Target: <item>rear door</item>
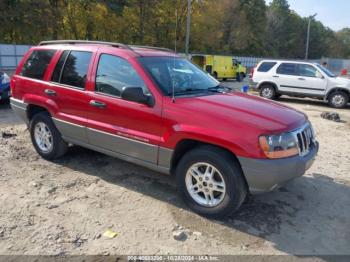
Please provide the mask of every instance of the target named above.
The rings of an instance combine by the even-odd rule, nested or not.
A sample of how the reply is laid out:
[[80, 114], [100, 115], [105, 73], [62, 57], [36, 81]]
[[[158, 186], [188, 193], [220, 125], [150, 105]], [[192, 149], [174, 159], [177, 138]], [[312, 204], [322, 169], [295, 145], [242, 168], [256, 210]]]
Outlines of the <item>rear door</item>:
[[93, 89], [90, 93], [90, 102], [88, 120], [88, 138], [91, 145], [113, 152], [118, 153], [120, 157], [147, 162], [153, 164], [157, 164], [158, 154], [158, 148], [160, 141], [161, 111], [161, 102], [156, 100], [156, 105], [153, 107], [138, 103], [121, 99], [121, 94], [123, 87], [142, 87], [145, 94], [151, 95], [147, 86], [140, 74], [139, 68], [135, 67], [135, 61], [130, 61], [114, 54], [101, 52], [96, 60], [97, 62], [94, 70], [95, 78], [95, 85]]
[[61, 134], [67, 139], [73, 142], [78, 141], [88, 143], [86, 131], [87, 119], [87, 114], [89, 99], [85, 91], [86, 80], [88, 76], [93, 55], [93, 51], [64, 50], [61, 54], [51, 76], [51, 82], [44, 92], [47, 97], [54, 101], [58, 108], [58, 113], [54, 116], [54, 121]]
[[276, 74], [273, 74], [273, 81], [278, 84], [278, 89], [283, 92], [290, 92], [295, 93], [293, 92], [298, 92], [299, 84], [297, 69], [297, 64], [295, 63], [281, 63], [276, 69]]

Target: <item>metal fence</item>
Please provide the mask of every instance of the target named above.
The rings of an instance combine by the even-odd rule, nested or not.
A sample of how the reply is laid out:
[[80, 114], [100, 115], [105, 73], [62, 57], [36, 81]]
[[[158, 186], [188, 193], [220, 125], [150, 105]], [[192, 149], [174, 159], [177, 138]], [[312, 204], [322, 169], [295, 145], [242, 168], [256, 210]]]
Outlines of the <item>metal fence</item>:
[[[29, 45], [2, 44], [1, 44], [0, 45], [0, 70], [9, 72], [11, 74], [15, 69], [19, 63], [21, 59], [26, 52], [31, 46]], [[347, 69], [350, 73], [350, 60], [329, 58], [320, 58], [322, 59], [312, 60], [312, 62], [324, 63], [325, 61], [327, 64], [327, 68], [332, 71], [336, 74], [339, 74], [342, 69]], [[249, 69], [256, 66], [260, 61], [269, 58], [238, 56], [234, 56], [237, 60], [241, 61], [242, 65], [246, 66]]]
[[0, 44], [0, 68], [5, 69], [15, 69], [23, 56], [31, 46], [29, 45], [24, 45], [4, 44]]

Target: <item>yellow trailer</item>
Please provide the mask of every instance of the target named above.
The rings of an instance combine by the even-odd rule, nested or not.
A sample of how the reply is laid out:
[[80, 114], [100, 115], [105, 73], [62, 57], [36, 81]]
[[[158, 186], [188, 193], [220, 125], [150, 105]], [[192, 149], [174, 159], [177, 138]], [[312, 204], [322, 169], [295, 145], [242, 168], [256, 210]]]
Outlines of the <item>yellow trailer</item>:
[[218, 79], [223, 79], [224, 81], [227, 79], [236, 79], [241, 82], [246, 75], [246, 68], [241, 65], [240, 61], [236, 60], [235, 58], [231, 56], [209, 55], [196, 55], [191, 55], [192, 62], [196, 64], [204, 70], [209, 73], [213, 76]]

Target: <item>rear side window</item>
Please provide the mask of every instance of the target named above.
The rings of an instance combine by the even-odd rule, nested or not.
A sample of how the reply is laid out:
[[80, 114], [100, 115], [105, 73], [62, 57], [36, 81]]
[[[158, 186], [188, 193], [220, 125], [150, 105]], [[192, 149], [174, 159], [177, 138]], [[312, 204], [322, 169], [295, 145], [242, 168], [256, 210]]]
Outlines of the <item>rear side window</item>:
[[[84, 89], [88, 70], [91, 59], [92, 53], [83, 51], [71, 51], [68, 56], [65, 60], [64, 67], [62, 71], [60, 78], [58, 82], [67, 85]], [[64, 53], [60, 59], [64, 60], [63, 57]], [[58, 73], [54, 73], [55, 78]]]
[[297, 64], [293, 63], [283, 63], [277, 68], [276, 72], [277, 74], [292, 75], [297, 75]]
[[56, 51], [57, 50], [34, 50], [29, 57], [23, 66], [21, 73], [21, 75], [27, 77], [42, 80], [46, 71], [47, 67], [50, 62]]
[[64, 64], [66, 60], [69, 53], [69, 50], [67, 50], [63, 52], [58, 62], [57, 63], [51, 79], [51, 81], [55, 82], [59, 82], [60, 80], [63, 67]]
[[265, 62], [261, 63], [261, 64], [257, 70], [259, 72], [267, 72], [273, 67], [276, 65], [276, 62]]
[[105, 54], [100, 55], [96, 77], [96, 84], [95, 91], [98, 92], [120, 97], [123, 87], [141, 87], [144, 91], [145, 94], [149, 93], [144, 82], [129, 62], [119, 57], [111, 55]]

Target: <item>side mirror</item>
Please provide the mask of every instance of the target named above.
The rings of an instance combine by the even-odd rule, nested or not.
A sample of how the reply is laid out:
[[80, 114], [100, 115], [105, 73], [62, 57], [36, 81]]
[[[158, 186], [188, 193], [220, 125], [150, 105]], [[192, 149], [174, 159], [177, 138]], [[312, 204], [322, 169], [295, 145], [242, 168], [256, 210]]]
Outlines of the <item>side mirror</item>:
[[131, 101], [143, 104], [150, 106], [150, 107], [154, 105], [154, 100], [152, 96], [150, 95], [145, 95], [142, 88], [140, 87], [124, 87], [122, 90], [121, 94], [121, 98], [125, 100]]
[[324, 76], [318, 71], [316, 71], [316, 77], [319, 78], [324, 79]]

